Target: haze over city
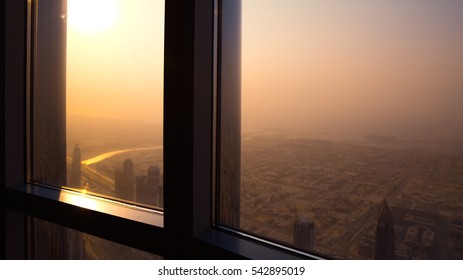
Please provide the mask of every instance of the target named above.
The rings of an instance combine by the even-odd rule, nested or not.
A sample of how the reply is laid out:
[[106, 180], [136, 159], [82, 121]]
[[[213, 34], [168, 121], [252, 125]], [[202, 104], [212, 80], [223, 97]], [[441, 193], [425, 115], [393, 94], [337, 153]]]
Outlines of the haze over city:
[[463, 139], [463, 57], [461, 53], [463, 46], [463, 2], [450, 0], [439, 1], [425, 0], [385, 1], [372, 0], [338, 1], [317, 1], [295, 0], [289, 6], [287, 1], [277, 0], [254, 0], [242, 2], [242, 107], [243, 131], [251, 131], [261, 128], [292, 129], [336, 133], [368, 133], [403, 134], [408, 138], [432, 138]]

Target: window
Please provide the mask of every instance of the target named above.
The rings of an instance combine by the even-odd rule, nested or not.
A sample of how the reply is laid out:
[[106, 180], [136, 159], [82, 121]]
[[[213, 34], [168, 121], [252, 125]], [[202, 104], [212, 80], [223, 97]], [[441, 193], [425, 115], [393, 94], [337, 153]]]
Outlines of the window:
[[[162, 213], [150, 209], [140, 208], [129, 217], [131, 203], [150, 208], [162, 209], [162, 90], [164, 1], [69, 1], [41, 0], [31, 2], [31, 46], [30, 70], [31, 74], [29, 138], [30, 142], [30, 171], [29, 179], [31, 183], [64, 188], [57, 195], [60, 201], [99, 211], [105, 211], [138, 221], [162, 227]], [[67, 244], [59, 241], [70, 235], [82, 238], [89, 235], [75, 234], [71, 230], [31, 219], [31, 235], [41, 237], [34, 239], [34, 244], [46, 244], [73, 247], [82, 247], [84, 243], [77, 238], [68, 238]], [[60, 254], [56, 256], [37, 253], [34, 257], [60, 258], [66, 255]], [[118, 210], [116, 202], [110, 203], [113, 198], [127, 204]], [[50, 253], [64, 251], [51, 248]], [[51, 240], [41, 240], [48, 236]], [[88, 196], [95, 195], [106, 199]]]
[[[173, 249], [166, 252], [162, 215], [149, 210], [110, 200], [72, 191], [45, 187], [42, 182], [53, 185], [64, 185], [66, 181], [66, 136], [63, 122], [66, 103], [63, 94], [66, 78], [63, 60], [66, 56], [65, 26], [63, 20], [65, 16], [66, 1], [44, 1], [10, 1], [5, 4], [6, 10], [15, 17], [7, 17], [6, 23], [8, 44], [5, 66], [8, 76], [1, 80], [6, 81], [9, 110], [5, 121], [7, 125], [6, 132], [7, 153], [5, 158], [11, 159], [6, 166], [6, 180], [8, 199], [8, 217], [12, 216], [9, 226], [11, 234], [22, 233], [23, 237], [18, 236], [18, 242], [5, 242], [13, 255], [6, 253], [9, 257], [22, 258], [30, 256], [31, 245], [22, 243], [30, 232], [32, 223], [26, 218], [25, 214], [87, 233], [163, 256], [178, 254]], [[26, 100], [28, 90], [40, 91], [41, 87], [49, 89], [42, 90], [41, 94], [48, 94], [47, 98], [40, 97], [35, 100]], [[26, 155], [38, 150], [31, 162], [35, 163], [34, 169], [27, 169]], [[186, 31], [180, 30], [169, 37], [170, 43], [173, 38], [185, 36]], [[40, 19], [39, 26], [30, 25], [36, 13]], [[185, 6], [184, 14], [194, 13], [193, 6]], [[41, 149], [25, 150], [33, 143]], [[35, 71], [38, 77], [29, 74], [34, 67], [41, 68]], [[187, 46], [180, 48], [169, 48], [180, 53]], [[50, 117], [46, 122], [40, 122], [39, 117]], [[33, 62], [29, 64], [16, 63], [20, 60]], [[33, 179], [32, 184], [25, 184], [28, 177]], [[175, 12], [166, 13], [171, 18], [175, 17]], [[35, 127], [32, 134], [25, 127]], [[127, 214], [133, 211], [137, 212], [130, 218]], [[143, 212], [152, 212], [143, 219]], [[76, 198], [83, 203], [71, 202]], [[32, 46], [30, 42], [37, 42], [37, 46]], [[124, 231], [117, 231], [116, 228], [124, 228]], [[64, 193], [70, 200], [62, 198]], [[22, 246], [26, 251], [14, 247]], [[39, 38], [33, 38], [37, 31]], [[33, 104], [26, 108], [23, 104]], [[175, 10], [170, 5], [170, 12]], [[45, 40], [47, 35], [52, 40]], [[17, 37], [13, 34], [23, 34]], [[14, 226], [19, 227], [16, 232]], [[147, 60], [142, 57], [138, 60]], [[102, 207], [101, 203], [108, 204]]]
[[[163, 115], [162, 104], [164, 16], [164, 1], [101, 1], [107, 5], [97, 6], [98, 2], [91, 1], [91, 7], [84, 7], [84, 1], [68, 1], [67, 69], [67, 156], [74, 159], [73, 152], [82, 159], [82, 179], [72, 175], [78, 171], [75, 160], [68, 167], [68, 185], [96, 193], [102, 194], [153, 207], [162, 208], [162, 121]], [[98, 15], [94, 23], [91, 22], [89, 10]], [[95, 177], [110, 179], [93, 181]], [[107, 14], [101, 22], [100, 14]]]
[[235, 194], [220, 196], [220, 203], [229, 209], [230, 199], [237, 201], [239, 218], [219, 217], [222, 224], [284, 245], [331, 258], [358, 259], [458, 259], [462, 258], [463, 156], [463, 107], [462, 58], [463, 6], [455, 1], [293, 1], [257, 1], [243, 1], [242, 16], [242, 46], [241, 159], [236, 158], [240, 140], [227, 134], [237, 134], [226, 121], [238, 126], [239, 118], [232, 108], [239, 100], [222, 100], [222, 147], [233, 153], [222, 152], [221, 188], [236, 188]]
[[[33, 38], [36, 51], [32, 57], [33, 73], [31, 97], [32, 104], [31, 139], [31, 181], [67, 187], [80, 191], [162, 209], [162, 93], [164, 1], [50, 1], [42, 0], [33, 2], [32, 8], [35, 12], [32, 21]], [[53, 141], [51, 133], [64, 140]]]
[[[307, 12], [307, 9], [293, 9], [298, 5], [313, 5], [309, 11], [314, 12], [324, 8], [322, 2], [296, 1], [277, 12], [271, 7], [276, 2], [243, 1], [243, 14], [240, 0], [165, 1], [164, 67], [163, 71], [163, 186], [164, 186], [164, 214], [147, 213], [155, 221], [147, 222], [129, 215], [135, 211], [137, 217], [145, 208], [119, 201], [84, 194], [91, 202], [104, 203], [111, 211], [59, 199], [64, 192], [70, 199], [82, 196], [72, 190], [50, 188], [25, 181], [30, 175], [26, 156], [31, 140], [26, 129], [34, 119], [34, 108], [25, 106], [30, 104], [26, 93], [35, 86], [39, 77], [31, 77], [27, 65], [33, 31], [27, 24], [31, 16], [28, 6], [36, 1], [4, 1], [6, 13], [2, 35], [6, 38], [2, 83], [5, 83], [4, 148], [1, 160], [5, 163], [1, 220], [7, 229], [2, 237], [2, 256], [6, 258], [30, 258], [31, 218], [39, 219], [170, 259], [192, 259], [192, 258], [300, 259], [300, 258], [373, 258], [377, 253], [371, 248], [378, 238], [384, 240], [386, 258], [461, 258], [461, 155], [452, 151], [444, 155], [437, 150], [430, 154], [425, 146], [456, 138], [426, 139], [417, 150], [400, 146], [413, 140], [384, 130], [403, 120], [378, 109], [391, 108], [410, 114], [406, 121], [428, 120], [420, 117], [436, 112], [436, 116], [447, 115], [456, 123], [429, 118], [437, 122], [427, 128], [444, 128], [461, 137], [460, 86], [456, 73], [461, 73], [461, 56], [453, 50], [461, 50], [461, 5], [449, 0], [446, 7], [434, 1], [405, 1], [397, 10], [395, 4], [381, 3], [384, 14], [397, 16], [392, 23], [406, 40], [400, 43], [422, 42], [423, 48], [408, 48], [409, 57], [387, 56], [374, 62], [401, 71], [418, 68], [424, 72], [396, 72], [389, 76], [392, 85], [407, 88], [408, 77], [424, 81], [430, 87], [423, 88], [430, 100], [420, 95], [410, 103], [402, 102], [394, 106], [397, 95], [379, 95], [382, 106], [370, 107], [371, 103], [362, 103], [365, 111], [357, 111], [347, 105], [355, 101], [367, 102], [371, 97], [349, 98], [352, 95], [339, 96], [331, 108], [353, 118], [340, 118], [350, 125], [341, 126], [340, 131], [353, 132], [354, 117], [371, 112], [376, 118], [364, 118], [381, 130], [356, 135], [365, 136], [355, 143], [272, 130], [250, 131], [250, 123], [261, 118], [256, 128], [269, 122], [277, 128], [287, 128], [283, 119], [270, 119], [286, 106], [293, 108], [290, 118], [318, 120], [316, 124], [335, 124], [340, 119], [318, 112], [315, 95], [309, 111], [305, 102], [286, 103], [288, 100], [303, 100], [305, 91], [300, 96], [269, 98], [278, 87], [264, 88], [267, 98], [258, 101], [259, 108], [249, 109], [251, 94], [249, 80], [260, 81], [260, 87], [280, 78], [272, 76], [271, 70], [289, 72], [285, 55], [303, 49], [305, 37], [292, 44], [289, 30], [305, 30], [309, 25], [277, 20], [277, 16], [289, 9], [291, 15]], [[314, 28], [309, 38], [328, 36], [319, 41], [329, 47], [346, 44], [337, 58], [344, 62], [336, 67], [323, 60], [331, 57], [320, 55], [315, 57], [300, 55], [296, 62], [303, 63], [305, 59], [313, 58], [311, 66], [288, 77], [283, 87], [288, 96], [298, 92], [293, 87], [298, 80], [305, 80], [307, 73], [332, 73], [337, 83], [310, 76], [314, 83], [325, 83], [327, 86], [349, 85], [351, 76], [365, 82], [356, 89], [375, 90], [375, 77], [348, 70], [355, 64], [355, 70], [372, 68], [365, 56], [373, 47], [390, 55], [385, 45], [374, 45], [395, 33], [377, 33], [368, 28], [376, 27], [367, 23], [357, 36], [371, 35], [364, 45], [355, 40], [337, 41], [345, 38], [334, 31], [320, 34]], [[371, 1], [356, 2], [355, 9], [344, 10], [332, 4], [334, 18], [324, 17], [327, 26], [337, 21], [338, 27], [349, 28], [369, 18], [380, 19], [364, 12]], [[268, 23], [264, 14], [261, 23], [281, 24], [272, 29], [249, 27], [249, 5], [259, 5], [260, 12], [275, 11], [272, 21]], [[66, 150], [64, 130], [41, 130], [45, 139], [57, 144], [51, 148]], [[432, 48], [446, 45], [445, 60], [420, 60], [421, 52], [438, 50]], [[251, 78], [250, 66], [266, 65], [270, 79]], [[388, 181], [391, 177], [401, 183], [404, 178], [402, 171], [415, 167], [405, 190]], [[258, 53], [252, 53], [246, 47], [250, 39], [279, 39], [257, 47]], [[59, 159], [62, 163], [40, 169], [60, 175], [66, 174], [66, 159]], [[56, 99], [46, 107], [62, 115], [65, 101]], [[367, 194], [354, 195], [342, 186], [354, 185]], [[305, 187], [310, 177], [328, 185], [316, 185], [313, 190]], [[278, 54], [274, 48], [286, 43], [295, 48]], [[432, 95], [432, 82], [440, 82], [442, 94]], [[424, 75], [427, 62], [435, 66], [436, 75]], [[354, 240], [342, 248], [331, 236], [333, 232], [339, 240]], [[56, 87], [65, 80], [62, 71], [56, 70]], [[301, 158], [301, 167], [307, 170], [294, 170], [294, 158]], [[396, 67], [397, 57], [404, 58], [408, 67]], [[420, 11], [421, 21], [405, 16]], [[405, 106], [419, 106], [423, 111], [407, 111]], [[416, 23], [436, 23], [424, 30]], [[269, 188], [254, 183], [270, 179]], [[370, 217], [370, 223], [362, 224], [361, 214]], [[318, 20], [305, 14], [292, 18]], [[387, 31], [388, 23], [373, 21]], [[435, 44], [424, 44], [431, 33]], [[430, 215], [422, 215], [423, 208], [433, 209]], [[249, 35], [249, 29], [259, 29], [257, 36]], [[281, 37], [272, 35], [279, 28], [283, 30]], [[66, 175], [55, 182], [39, 180], [60, 185]], [[400, 25], [401, 21], [409, 19], [412, 25]], [[308, 165], [307, 156], [319, 163]], [[74, 143], [67, 150], [74, 157]], [[397, 173], [383, 174], [387, 170], [400, 170]], [[278, 100], [276, 108], [265, 108]], [[385, 179], [378, 189], [376, 182]], [[313, 52], [326, 50], [323, 46]], [[447, 108], [435, 111], [428, 108]], [[238, 58], [242, 56], [242, 69]]]
[[[5, 4], [6, 15], [5, 20], [5, 65], [6, 72], [2, 79], [5, 84], [6, 111], [2, 122], [5, 126], [5, 153], [2, 159], [5, 164], [5, 187], [1, 189], [7, 200], [2, 200], [2, 221], [8, 230], [2, 241], [2, 256], [6, 258], [27, 258], [31, 256], [30, 238], [31, 224], [29, 217], [37, 218], [167, 258], [295, 258], [294, 254], [268, 247], [242, 236], [229, 233], [213, 227], [211, 219], [213, 211], [212, 202], [212, 138], [214, 70], [214, 24], [219, 16], [218, 1], [165, 1], [164, 66], [164, 125], [163, 142], [164, 198], [164, 213], [162, 219], [162, 227], [156, 222], [148, 223], [126, 216], [128, 208], [138, 212], [139, 208], [102, 199], [115, 211], [94, 208], [76, 203], [68, 203], [60, 199], [60, 195], [65, 192], [73, 199], [82, 195], [73, 191], [46, 187], [41, 184], [27, 184], [28, 172], [26, 158], [30, 138], [26, 136], [29, 118], [35, 112], [26, 106], [28, 102], [26, 94], [33, 85], [34, 77], [30, 77], [26, 62], [33, 47], [29, 46], [32, 30], [27, 24], [32, 16], [29, 8], [32, 1], [21, 1], [7, 0]], [[63, 131], [50, 131], [45, 135], [51, 141], [61, 142], [64, 138]], [[63, 111], [65, 104], [62, 100], [58, 107], [53, 101], [49, 105], [51, 110]], [[97, 203], [97, 198], [87, 194], [83, 197]]]

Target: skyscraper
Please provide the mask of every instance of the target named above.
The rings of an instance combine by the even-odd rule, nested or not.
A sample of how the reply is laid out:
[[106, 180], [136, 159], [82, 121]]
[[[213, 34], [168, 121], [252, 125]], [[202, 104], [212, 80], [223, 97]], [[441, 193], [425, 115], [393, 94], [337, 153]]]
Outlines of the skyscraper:
[[131, 159], [126, 159], [123, 164], [123, 169], [116, 168], [115, 175], [115, 188], [117, 197], [125, 200], [134, 201], [134, 167], [133, 163]]
[[313, 221], [312, 221], [305, 217], [299, 217], [294, 223], [293, 244], [298, 248], [304, 250], [309, 250], [313, 249], [314, 241], [315, 229]]
[[71, 166], [70, 170], [69, 185], [75, 187], [80, 187], [81, 185], [81, 152], [80, 147], [76, 144], [73, 150], [73, 154]]
[[147, 185], [148, 191], [154, 194], [155, 200], [155, 204], [156, 206], [160, 206], [160, 195], [159, 191], [160, 185], [160, 170], [158, 166], [151, 166], [148, 168], [147, 177]]
[[375, 259], [390, 260], [394, 259], [395, 249], [395, 234], [394, 229], [393, 218], [392, 213], [387, 203], [386, 199], [383, 199], [382, 203], [379, 210], [378, 215], [376, 230], [375, 254], [374, 257]]
[[136, 176], [136, 202], [138, 202], [149, 205], [154, 206], [162, 207], [162, 201], [163, 203], [161, 180], [161, 174], [160, 170], [158, 166], [150, 166], [147, 171], [147, 175], [141, 174]]

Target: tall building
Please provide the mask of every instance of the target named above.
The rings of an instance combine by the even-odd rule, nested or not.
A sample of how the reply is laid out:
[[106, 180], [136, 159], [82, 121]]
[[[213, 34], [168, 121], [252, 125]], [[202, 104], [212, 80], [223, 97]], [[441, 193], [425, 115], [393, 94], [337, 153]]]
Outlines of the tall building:
[[115, 183], [116, 197], [126, 200], [133, 201], [134, 199], [134, 166], [132, 160], [126, 159], [123, 164], [122, 169], [116, 167], [115, 176]]
[[164, 207], [163, 202], [164, 202], [164, 198], [163, 185], [162, 177], [161, 175], [160, 184], [158, 187], [158, 192], [157, 196], [158, 198], [158, 206], [162, 208]]
[[315, 233], [315, 229], [313, 221], [312, 221], [305, 217], [299, 217], [294, 223], [293, 242], [296, 247], [303, 250], [309, 250], [313, 249]]
[[81, 185], [81, 152], [80, 147], [76, 144], [73, 150], [73, 154], [71, 166], [70, 171], [69, 185], [75, 187], [80, 187]]
[[147, 177], [147, 187], [151, 190], [153, 190], [155, 199], [156, 206], [160, 206], [160, 199], [161, 201], [159, 187], [160, 189], [160, 176], [161, 176], [159, 167], [157, 166], [151, 166], [148, 168]]
[[376, 230], [375, 253], [374, 258], [382, 260], [390, 260], [394, 259], [395, 249], [395, 236], [393, 218], [392, 213], [387, 203], [386, 199], [383, 199], [382, 203], [379, 210], [378, 215]]
[[136, 201], [140, 203], [147, 204], [153, 206], [163, 207], [163, 195], [161, 181], [161, 174], [160, 170], [158, 166], [150, 166], [147, 171], [147, 175], [142, 174], [136, 176]]
[[135, 177], [135, 201], [139, 203], [147, 204], [149, 205], [154, 203], [154, 199], [153, 198], [150, 202], [149, 197], [147, 194], [147, 178], [146, 174], [140, 174]]

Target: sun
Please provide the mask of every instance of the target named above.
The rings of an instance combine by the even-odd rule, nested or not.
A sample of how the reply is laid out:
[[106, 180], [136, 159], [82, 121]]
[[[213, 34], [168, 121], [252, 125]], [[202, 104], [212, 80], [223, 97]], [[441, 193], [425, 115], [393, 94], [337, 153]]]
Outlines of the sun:
[[68, 22], [69, 26], [77, 31], [84, 33], [97, 33], [102, 32], [112, 27], [116, 23], [118, 16], [118, 0], [68, 0]]

